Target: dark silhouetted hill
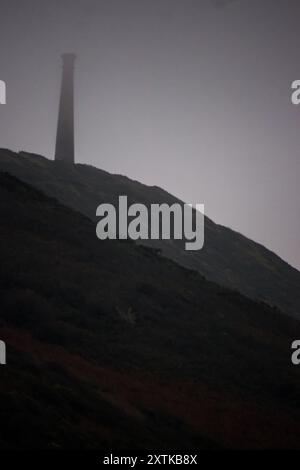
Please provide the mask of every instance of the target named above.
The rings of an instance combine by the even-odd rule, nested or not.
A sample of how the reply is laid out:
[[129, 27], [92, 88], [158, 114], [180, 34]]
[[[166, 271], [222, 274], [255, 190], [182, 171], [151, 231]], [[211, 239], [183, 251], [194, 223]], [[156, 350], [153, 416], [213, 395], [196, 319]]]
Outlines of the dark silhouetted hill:
[[[152, 250], [126, 241], [98, 241], [95, 236], [95, 223], [12, 176], [0, 173], [0, 338], [7, 343], [7, 364], [0, 369], [0, 448], [142, 449], [151, 450], [226, 448], [284, 448], [299, 447], [300, 417], [300, 377], [297, 368], [290, 363], [291, 343], [300, 333], [299, 322], [275, 309], [209, 282], [196, 272], [182, 267]], [[49, 186], [57, 171], [57, 188], [63, 188], [66, 174], [41, 158], [27, 156], [24, 167], [36, 169], [33, 179], [43, 174]], [[92, 181], [98, 170], [82, 167], [82, 172], [74, 167], [74, 181], [65, 192], [77, 198], [79, 173]], [[127, 185], [126, 180], [99, 172], [103, 190], [104, 180], [113, 178]], [[135, 183], [129, 184], [138, 187], [144, 195], [144, 187]]]
[[[196, 252], [185, 252], [182, 241], [148, 241], [149, 245], [160, 249], [164, 255], [185, 267], [195, 269], [208, 279], [220, 284], [239, 291], [253, 299], [265, 301], [280, 308], [287, 313], [299, 317], [300, 313], [300, 273], [266, 248], [252, 241], [240, 234], [217, 224], [206, 217], [205, 230], [205, 245], [203, 250]], [[55, 197], [65, 205], [81, 212], [94, 220], [97, 206], [104, 202], [117, 204], [119, 195], [127, 195], [130, 204], [136, 202], [142, 203], [148, 206], [152, 203], [166, 203], [171, 204], [180, 201], [160, 188], [147, 186], [123, 176], [113, 175], [90, 166], [79, 164], [67, 167], [39, 156], [22, 152], [17, 154], [7, 150], [0, 150], [0, 169], [7, 171], [51, 196]]]

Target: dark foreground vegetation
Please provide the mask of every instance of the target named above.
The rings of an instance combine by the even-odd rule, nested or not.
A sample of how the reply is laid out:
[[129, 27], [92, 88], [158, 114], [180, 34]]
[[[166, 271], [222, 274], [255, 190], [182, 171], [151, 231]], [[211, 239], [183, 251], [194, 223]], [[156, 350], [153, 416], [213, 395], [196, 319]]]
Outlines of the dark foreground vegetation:
[[101, 242], [95, 237], [95, 224], [83, 215], [71, 210], [11, 176], [1, 173], [0, 179], [0, 338], [7, 344], [7, 365], [0, 367], [0, 448], [147, 449], [257, 448], [300, 447], [300, 371], [291, 364], [291, 342], [300, 336], [300, 323], [278, 310], [207, 281], [197, 272], [183, 268], [149, 248], [137, 246], [133, 243], [113, 241]]

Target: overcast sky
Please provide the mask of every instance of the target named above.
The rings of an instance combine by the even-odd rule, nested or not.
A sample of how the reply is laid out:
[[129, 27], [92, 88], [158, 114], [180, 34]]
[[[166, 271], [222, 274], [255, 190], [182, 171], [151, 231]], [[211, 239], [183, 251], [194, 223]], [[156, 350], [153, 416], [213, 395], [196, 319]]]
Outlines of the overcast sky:
[[124, 174], [147, 184], [160, 186], [189, 203], [204, 203], [207, 215], [217, 222], [230, 227], [265, 245], [294, 266], [300, 268], [300, 157], [299, 153], [300, 125], [300, 107], [293, 106], [290, 101], [292, 80], [300, 79], [300, 8], [297, 0], [0, 0], [0, 78], [7, 82], [7, 105], [0, 106], [0, 147], [31, 151], [53, 159], [61, 72], [60, 53], [73, 51], [79, 55], [76, 64], [76, 159], [114, 173]]

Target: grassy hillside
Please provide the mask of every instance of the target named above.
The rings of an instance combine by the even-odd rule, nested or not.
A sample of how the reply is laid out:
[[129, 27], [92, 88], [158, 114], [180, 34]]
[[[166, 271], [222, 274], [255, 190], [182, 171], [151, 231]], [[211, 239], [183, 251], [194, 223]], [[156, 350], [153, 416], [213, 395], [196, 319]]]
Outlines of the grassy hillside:
[[[272, 305], [276, 305], [285, 312], [299, 318], [300, 313], [300, 273], [264, 247], [229, 229], [221, 226], [206, 218], [205, 227], [205, 245], [203, 250], [196, 252], [185, 252], [182, 241], [151, 241], [146, 243], [160, 249], [164, 255], [185, 267], [195, 269], [208, 279], [230, 288], [238, 290], [253, 299], [265, 301]], [[127, 195], [130, 204], [136, 202], [143, 203], [148, 206], [152, 203], [167, 203], [182, 202], [158, 187], [149, 187], [120, 175], [113, 175], [90, 166], [80, 164], [68, 167], [46, 159], [40, 156], [24, 153], [16, 154], [7, 150], [0, 150], [0, 169], [7, 171], [51, 196], [55, 197], [65, 205], [79, 211], [94, 220], [97, 206], [104, 202], [111, 202], [117, 204], [119, 195]]]
[[[257, 303], [236, 292], [228, 290], [206, 280], [197, 272], [183, 268], [152, 250], [129, 242], [108, 241], [100, 242], [95, 235], [95, 224], [78, 212], [73, 211], [7, 174], [0, 174], [0, 336], [7, 344], [7, 364], [0, 369], [0, 448], [51, 448], [170, 449], [299, 447], [300, 419], [300, 375], [290, 360], [290, 345], [300, 331], [299, 322], [262, 303]], [[56, 172], [54, 165], [32, 157], [35, 164]]]

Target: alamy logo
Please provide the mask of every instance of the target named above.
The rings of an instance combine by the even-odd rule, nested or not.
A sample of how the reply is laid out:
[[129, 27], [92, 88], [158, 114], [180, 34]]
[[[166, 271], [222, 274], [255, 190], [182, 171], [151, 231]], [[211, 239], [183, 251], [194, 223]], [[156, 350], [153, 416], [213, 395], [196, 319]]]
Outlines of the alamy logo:
[[6, 344], [2, 341], [0, 341], [0, 365], [6, 365]]
[[155, 240], [168, 240], [172, 239], [185, 240], [185, 250], [198, 250], [202, 249], [204, 242], [204, 204], [196, 204], [195, 211], [190, 204], [183, 204], [175, 203], [170, 206], [167, 204], [151, 204], [150, 210], [143, 204], [135, 203], [128, 207], [127, 196], [119, 196], [118, 218], [116, 208], [111, 204], [102, 204], [97, 207], [96, 215], [102, 219], [97, 223], [96, 232], [97, 236], [100, 240], [111, 239], [119, 239], [146, 240], [150, 239]]
[[6, 104], [6, 83], [2, 80], [0, 80], [0, 104]]
[[291, 360], [294, 366], [295, 365], [299, 365], [300, 363], [300, 340], [295, 340], [292, 344], [291, 348], [294, 350], [295, 350], [292, 355]]

